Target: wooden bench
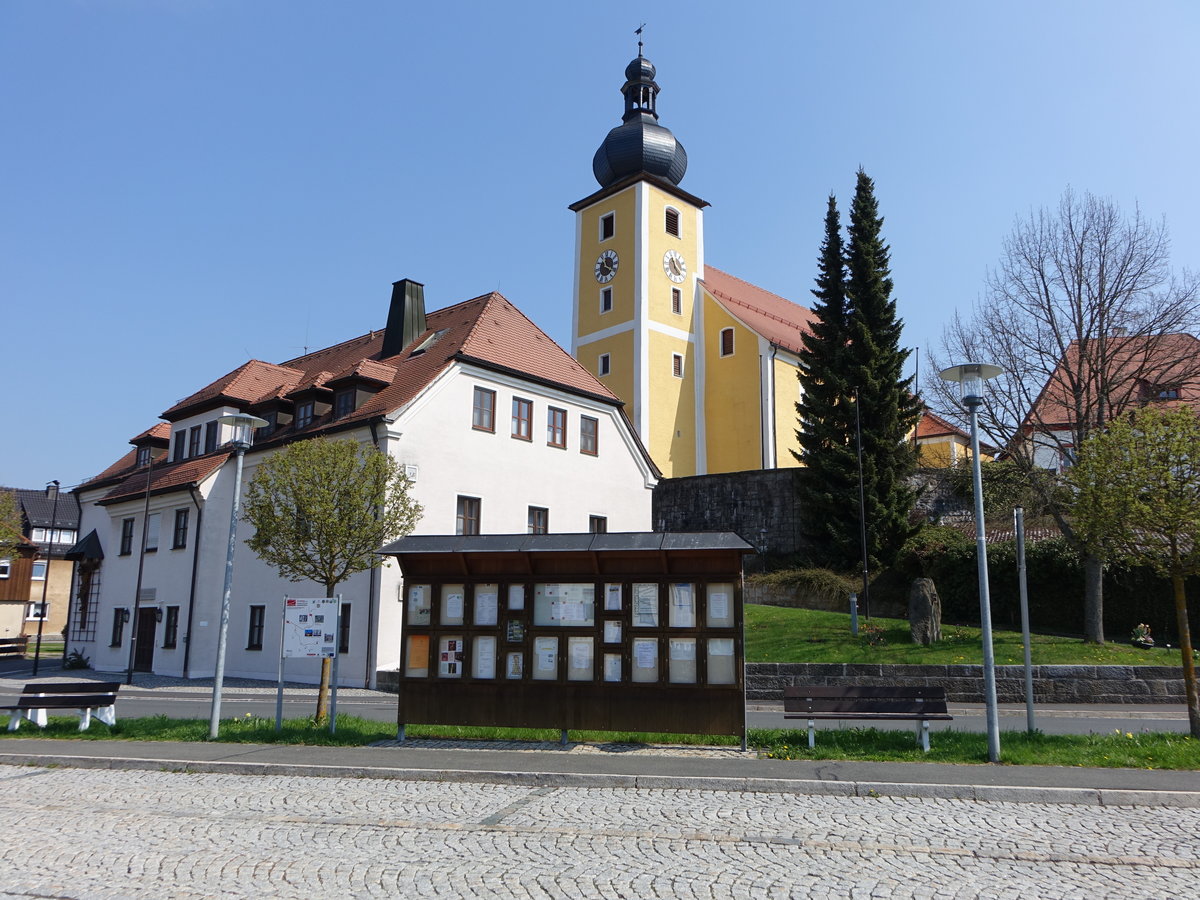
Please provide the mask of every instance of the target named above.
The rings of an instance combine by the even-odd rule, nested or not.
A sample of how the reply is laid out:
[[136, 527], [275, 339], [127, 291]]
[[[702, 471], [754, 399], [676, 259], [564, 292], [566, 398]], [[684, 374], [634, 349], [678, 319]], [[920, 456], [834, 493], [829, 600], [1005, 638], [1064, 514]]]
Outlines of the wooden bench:
[[46, 727], [49, 710], [76, 710], [80, 717], [79, 731], [88, 730], [93, 712], [97, 719], [111, 726], [116, 723], [115, 702], [121, 682], [104, 682], [83, 681], [77, 682], [33, 683], [24, 686], [21, 697], [15, 705], [0, 706], [0, 710], [11, 711], [8, 731], [16, 731], [23, 720], [27, 719], [42, 728]]
[[815, 720], [822, 719], [910, 720], [917, 722], [917, 742], [925, 752], [929, 752], [929, 722], [935, 720], [952, 720], [952, 715], [948, 714], [944, 689], [939, 687], [843, 686], [800, 686], [784, 688], [784, 710], [786, 719], [808, 719], [808, 745], [811, 749], [815, 744]]
[[24, 658], [26, 654], [28, 643], [28, 637], [24, 635], [21, 636], [0, 638], [0, 658]]

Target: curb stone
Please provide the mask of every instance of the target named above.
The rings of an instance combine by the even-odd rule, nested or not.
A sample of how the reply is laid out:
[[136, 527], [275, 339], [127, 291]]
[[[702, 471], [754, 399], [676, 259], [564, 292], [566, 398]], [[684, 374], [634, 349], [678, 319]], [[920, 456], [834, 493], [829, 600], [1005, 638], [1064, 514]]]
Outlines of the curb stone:
[[153, 759], [125, 757], [113, 758], [39, 754], [0, 753], [0, 765], [123, 770], [166, 771], [184, 773], [350, 778], [501, 784], [535, 787], [573, 787], [717, 791], [886, 798], [897, 797], [992, 802], [1200, 808], [1200, 792], [1111, 789], [800, 780], [723, 777], [668, 776], [466, 770], [443, 770], [379, 767]]

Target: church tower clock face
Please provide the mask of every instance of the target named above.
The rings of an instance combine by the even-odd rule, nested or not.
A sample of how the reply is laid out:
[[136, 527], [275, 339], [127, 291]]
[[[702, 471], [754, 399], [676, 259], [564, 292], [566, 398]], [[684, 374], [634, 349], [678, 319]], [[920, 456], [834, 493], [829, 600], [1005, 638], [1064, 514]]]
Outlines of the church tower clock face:
[[595, 277], [597, 281], [602, 284], [610, 282], [615, 275], [619, 266], [619, 259], [616, 251], [609, 249], [601, 253], [596, 262], [595, 267]]
[[684, 258], [676, 250], [669, 250], [664, 254], [663, 261], [663, 267], [667, 276], [672, 282], [679, 283], [683, 282], [686, 276], [687, 269]]

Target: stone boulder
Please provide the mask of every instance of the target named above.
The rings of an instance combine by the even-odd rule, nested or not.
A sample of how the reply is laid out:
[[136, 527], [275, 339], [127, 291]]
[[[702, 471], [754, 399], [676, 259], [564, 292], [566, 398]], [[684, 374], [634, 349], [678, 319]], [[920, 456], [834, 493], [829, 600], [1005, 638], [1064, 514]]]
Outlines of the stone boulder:
[[942, 606], [933, 580], [928, 578], [919, 578], [914, 581], [910, 590], [908, 604], [908, 615], [912, 640], [916, 643], [927, 646], [941, 639], [941, 626]]

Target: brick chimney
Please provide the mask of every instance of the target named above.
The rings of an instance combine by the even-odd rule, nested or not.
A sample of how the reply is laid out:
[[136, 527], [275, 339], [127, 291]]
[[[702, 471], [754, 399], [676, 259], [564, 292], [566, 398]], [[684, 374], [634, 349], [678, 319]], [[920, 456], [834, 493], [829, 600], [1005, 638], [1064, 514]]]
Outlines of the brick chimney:
[[389, 312], [383, 343], [379, 358], [384, 359], [398, 354], [426, 330], [426, 323], [423, 284], [407, 279], [394, 282]]

